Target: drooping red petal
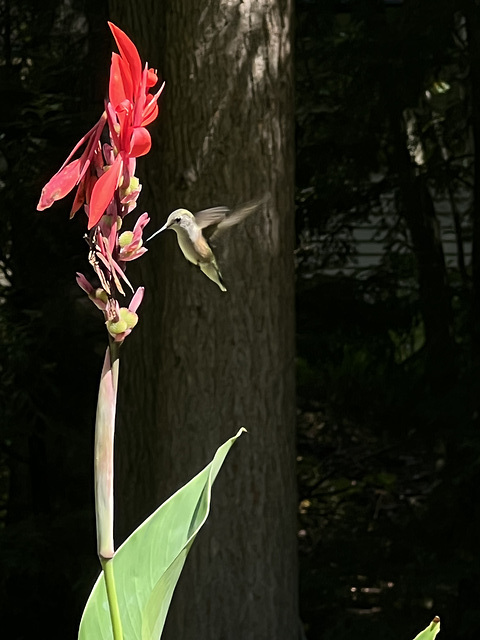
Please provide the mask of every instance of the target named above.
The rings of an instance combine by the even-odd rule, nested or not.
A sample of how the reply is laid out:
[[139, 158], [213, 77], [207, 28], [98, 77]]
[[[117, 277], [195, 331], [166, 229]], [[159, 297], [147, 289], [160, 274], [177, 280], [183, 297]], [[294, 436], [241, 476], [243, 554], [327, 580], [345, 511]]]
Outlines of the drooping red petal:
[[131, 137], [129, 156], [130, 155], [133, 157], [139, 157], [144, 155], [148, 153], [151, 147], [151, 137], [148, 131], [143, 127], [134, 127]]
[[133, 87], [138, 86], [141, 80], [142, 68], [140, 57], [134, 44], [126, 34], [112, 23], [108, 22], [110, 28], [114, 37], [122, 58], [129, 64]]
[[81, 168], [82, 160], [81, 158], [71, 162], [65, 166], [51, 178], [42, 190], [40, 199], [36, 209], [41, 211], [51, 206], [56, 201], [66, 196], [74, 187], [79, 179]]
[[120, 153], [111, 166], [97, 181], [94, 186], [91, 194], [91, 198], [89, 206], [89, 216], [88, 229], [90, 229], [98, 223], [111, 201], [118, 184], [119, 179], [123, 164]]
[[79, 187], [78, 187], [70, 213], [70, 219], [72, 219], [77, 211], [81, 208], [85, 201], [85, 180], [81, 180]]
[[102, 132], [107, 118], [105, 111], [100, 118], [87, 134], [84, 135], [77, 143], [61, 167], [58, 173], [65, 167], [76, 152], [85, 142], [88, 142], [87, 148], [81, 156], [85, 159], [89, 158], [91, 149], [94, 148], [100, 138]]
[[86, 177], [85, 194], [85, 198], [87, 203], [90, 203], [93, 189], [94, 186], [98, 180], [97, 176], [93, 174], [90, 175]]

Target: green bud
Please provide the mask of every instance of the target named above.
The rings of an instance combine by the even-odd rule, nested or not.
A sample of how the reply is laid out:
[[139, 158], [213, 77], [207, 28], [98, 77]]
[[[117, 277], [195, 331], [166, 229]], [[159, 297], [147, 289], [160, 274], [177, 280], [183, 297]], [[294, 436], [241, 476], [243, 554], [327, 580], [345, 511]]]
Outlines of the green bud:
[[112, 216], [104, 214], [101, 219], [101, 223], [107, 227], [107, 228], [111, 228], [112, 224]]
[[138, 189], [140, 183], [138, 178], [134, 176], [130, 177], [130, 181], [128, 186], [125, 190], [125, 195], [127, 196]]
[[123, 321], [127, 324], [127, 329], [131, 329], [137, 325], [138, 319], [138, 315], [134, 312], [131, 311], [126, 308], [121, 308], [119, 312], [120, 318]]
[[106, 325], [109, 332], [114, 337], [126, 331], [128, 327], [126, 322], [121, 319], [115, 322], [113, 321], [107, 321]]
[[122, 248], [128, 245], [132, 242], [134, 235], [132, 231], [124, 231], [119, 237], [119, 244]]
[[94, 293], [94, 297], [106, 303], [108, 302], [108, 296], [104, 289], [100, 288], [97, 288]]

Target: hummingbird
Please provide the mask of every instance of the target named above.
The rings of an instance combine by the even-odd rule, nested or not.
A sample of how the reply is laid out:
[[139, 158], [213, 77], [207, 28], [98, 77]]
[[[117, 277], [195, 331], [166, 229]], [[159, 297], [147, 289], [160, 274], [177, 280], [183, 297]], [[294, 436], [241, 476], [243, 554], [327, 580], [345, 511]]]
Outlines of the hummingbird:
[[173, 229], [176, 233], [179, 246], [186, 259], [199, 267], [208, 278], [217, 284], [224, 293], [226, 290], [219, 267], [209, 242], [215, 239], [230, 227], [239, 223], [252, 213], [267, 200], [267, 195], [263, 198], [251, 201], [240, 206], [232, 211], [227, 206], [219, 206], [199, 211], [194, 214], [186, 209], [180, 208], [170, 213], [164, 226], [159, 229], [146, 240], [149, 241], [160, 233], [168, 229]]

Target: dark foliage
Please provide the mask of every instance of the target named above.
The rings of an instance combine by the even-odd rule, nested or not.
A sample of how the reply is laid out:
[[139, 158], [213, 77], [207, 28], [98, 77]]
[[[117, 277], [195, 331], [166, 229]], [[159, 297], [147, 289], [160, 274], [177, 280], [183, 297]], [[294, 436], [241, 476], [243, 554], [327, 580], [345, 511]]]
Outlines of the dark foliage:
[[[59, 204], [50, 214], [38, 214], [36, 207], [41, 189], [101, 109], [103, 95], [96, 90], [96, 67], [86, 68], [96, 32], [85, 13], [85, 3], [64, 5], [55, 1], [40, 3], [27, 1], [0, 3], [2, 31], [1, 101], [3, 106], [0, 126], [0, 288], [0, 447], [2, 505], [0, 539], [0, 626], [12, 639], [44, 634], [56, 639], [75, 636], [82, 605], [97, 571], [95, 553], [93, 499], [91, 471], [96, 384], [101, 365], [101, 353], [95, 353], [94, 346], [102, 347], [101, 322], [96, 323], [75, 282], [75, 271], [86, 269], [86, 249], [80, 220], [68, 221], [68, 205]], [[110, 42], [104, 28], [105, 45], [96, 44], [95, 51], [105, 69]]]
[[302, 614], [308, 638], [381, 637], [391, 633], [408, 639], [437, 613], [442, 618], [444, 631], [451, 638], [474, 638], [480, 629], [477, 580], [480, 568], [476, 544], [480, 523], [476, 506], [479, 462], [478, 411], [478, 371], [473, 357], [475, 326], [480, 322], [473, 303], [477, 284], [472, 269], [472, 231], [476, 218], [472, 114], [479, 110], [472, 91], [474, 39], [466, 37], [469, 25], [460, 2], [404, 2], [396, 4], [354, 1], [342, 4], [321, 2], [298, 3], [297, 58], [297, 171], [299, 230], [297, 308], [298, 345], [300, 536]]

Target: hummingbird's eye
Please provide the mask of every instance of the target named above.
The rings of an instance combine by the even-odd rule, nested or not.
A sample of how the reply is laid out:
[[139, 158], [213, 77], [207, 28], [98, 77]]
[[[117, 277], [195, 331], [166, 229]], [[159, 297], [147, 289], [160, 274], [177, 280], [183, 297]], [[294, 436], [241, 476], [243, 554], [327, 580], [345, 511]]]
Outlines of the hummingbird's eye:
[[180, 217], [176, 217], [178, 218], [175, 218], [175, 223], [180, 223], [180, 219], [181, 221]]

